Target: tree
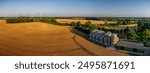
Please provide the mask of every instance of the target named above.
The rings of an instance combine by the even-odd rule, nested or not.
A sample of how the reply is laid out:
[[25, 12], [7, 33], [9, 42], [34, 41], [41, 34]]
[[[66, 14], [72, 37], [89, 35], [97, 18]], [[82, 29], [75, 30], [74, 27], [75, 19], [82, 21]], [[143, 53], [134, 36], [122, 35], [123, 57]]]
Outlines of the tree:
[[127, 38], [131, 40], [136, 40], [137, 36], [136, 32], [134, 30], [130, 30], [128, 33]]
[[51, 23], [56, 23], [58, 22], [54, 19], [51, 19]]
[[81, 24], [81, 22], [79, 20], [77, 23], [78, 28]]
[[109, 25], [108, 21], [105, 21], [106, 26], [108, 23]]
[[76, 26], [76, 23], [75, 22], [71, 22], [70, 25], [72, 26]]
[[146, 20], [141, 20], [137, 22], [138, 26], [138, 31], [144, 31], [146, 29], [150, 29], [150, 20], [148, 19]]
[[118, 21], [117, 24], [118, 25], [122, 25], [122, 22]]
[[85, 24], [86, 29], [87, 28], [90, 28], [91, 26], [91, 22], [89, 21], [88, 20]]
[[126, 21], [122, 21], [123, 26], [124, 25], [127, 25], [129, 23]]
[[150, 30], [147, 29], [142, 32], [143, 41], [148, 41], [148, 40], [150, 37]]
[[88, 20], [85, 24], [89, 25], [93, 24], [89, 21]]
[[127, 34], [130, 30], [128, 26], [124, 29], [124, 33]]

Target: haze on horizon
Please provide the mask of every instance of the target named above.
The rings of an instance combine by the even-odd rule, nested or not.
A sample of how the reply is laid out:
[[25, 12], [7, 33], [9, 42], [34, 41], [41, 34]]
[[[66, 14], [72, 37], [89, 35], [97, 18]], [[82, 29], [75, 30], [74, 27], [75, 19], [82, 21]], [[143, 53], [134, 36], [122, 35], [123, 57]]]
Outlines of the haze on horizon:
[[41, 16], [46, 17], [83, 17], [150, 17], [150, 0], [0, 0], [0, 17], [9, 17], [24, 16], [28, 16], [33, 17], [31, 16], [37, 17]]

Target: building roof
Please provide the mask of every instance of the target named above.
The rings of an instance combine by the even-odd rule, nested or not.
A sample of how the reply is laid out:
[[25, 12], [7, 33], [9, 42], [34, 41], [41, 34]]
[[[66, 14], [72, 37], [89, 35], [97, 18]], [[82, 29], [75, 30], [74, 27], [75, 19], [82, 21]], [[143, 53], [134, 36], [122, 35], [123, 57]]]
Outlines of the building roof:
[[96, 29], [92, 31], [92, 33], [100, 31]]
[[121, 46], [130, 48], [143, 49], [148, 48], [143, 46], [145, 45], [143, 43], [139, 43], [131, 42], [121, 40], [117, 42], [119, 43], [116, 44], [116, 46]]
[[118, 35], [116, 33], [112, 33], [113, 38], [114, 37]]
[[110, 36], [113, 34], [111, 32], [107, 32], [106, 34], [105, 32], [105, 35]]
[[96, 33], [95, 32], [96, 35], [103, 34], [105, 32], [99, 31]]

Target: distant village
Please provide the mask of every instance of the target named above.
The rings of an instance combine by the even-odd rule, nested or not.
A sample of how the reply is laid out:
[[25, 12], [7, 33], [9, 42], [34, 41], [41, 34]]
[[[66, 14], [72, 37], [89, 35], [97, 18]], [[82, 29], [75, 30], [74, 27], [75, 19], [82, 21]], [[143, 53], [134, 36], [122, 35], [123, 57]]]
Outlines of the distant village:
[[[149, 47], [145, 47], [143, 43], [141, 43], [131, 42], [119, 39], [119, 38], [116, 33], [107, 32], [103, 32], [105, 31], [94, 29], [96, 30], [94, 30], [88, 35], [88, 39], [96, 43], [104, 46], [109, 47], [115, 50], [119, 50], [126, 51], [130, 54], [133, 55], [149, 55], [150, 52], [149, 51], [150, 48]], [[147, 44], [149, 44], [148, 42]]]

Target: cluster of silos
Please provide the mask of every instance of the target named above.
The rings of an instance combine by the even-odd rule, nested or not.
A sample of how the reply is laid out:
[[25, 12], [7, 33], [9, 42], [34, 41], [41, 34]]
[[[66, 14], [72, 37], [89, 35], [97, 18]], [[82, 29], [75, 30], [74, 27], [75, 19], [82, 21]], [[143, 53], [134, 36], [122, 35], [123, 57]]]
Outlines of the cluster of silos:
[[101, 44], [107, 46], [114, 46], [119, 40], [119, 36], [118, 38], [117, 34], [109, 32], [105, 33], [104, 31], [95, 29], [95, 30], [92, 31], [89, 35], [89, 39], [99, 44]]

